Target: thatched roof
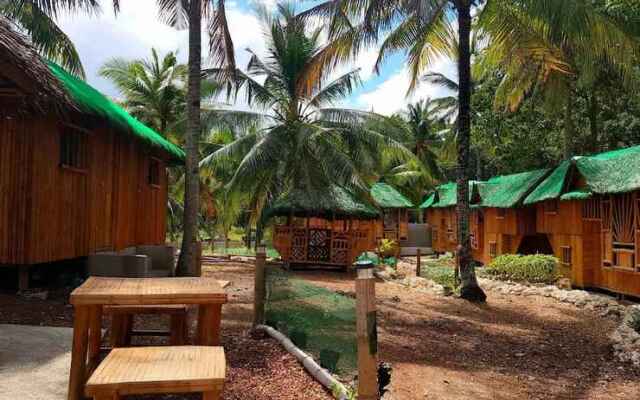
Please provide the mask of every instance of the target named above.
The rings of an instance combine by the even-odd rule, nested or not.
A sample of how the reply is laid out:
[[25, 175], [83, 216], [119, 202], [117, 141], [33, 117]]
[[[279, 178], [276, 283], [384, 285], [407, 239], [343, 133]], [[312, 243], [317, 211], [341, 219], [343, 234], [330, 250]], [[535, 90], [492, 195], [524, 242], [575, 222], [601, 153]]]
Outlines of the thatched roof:
[[153, 147], [160, 149], [169, 155], [174, 162], [182, 162], [186, 157], [182, 149], [167, 140], [161, 135], [139, 121], [105, 96], [82, 80], [71, 75], [55, 63], [43, 60], [26, 37], [18, 32], [10, 21], [0, 15], [0, 99], [4, 91], [9, 93], [15, 89], [2, 87], [3, 81], [16, 83], [15, 94], [10, 93], [12, 99], [19, 99], [18, 109], [23, 112], [34, 112], [43, 114], [54, 113], [65, 119], [70, 118], [73, 113], [96, 118], [105, 122], [110, 126], [132, 136]]
[[308, 190], [298, 189], [292, 190], [276, 199], [270, 207], [265, 212], [266, 219], [276, 216], [287, 216], [292, 215], [300, 217], [343, 218], [373, 219], [379, 216], [379, 212], [373, 205], [369, 204], [364, 200], [357, 200], [355, 196], [345, 189], [335, 185], [322, 189], [316, 189]]
[[[19, 108], [41, 113], [53, 112], [62, 113], [75, 110], [76, 106], [65, 91], [60, 81], [52, 74], [47, 65], [32, 45], [27, 37], [17, 31], [13, 23], [4, 17], [0, 15], [0, 79], [7, 79], [16, 83], [21, 95]], [[17, 76], [26, 78], [16, 82]]]
[[[531, 204], [550, 199], [571, 200], [581, 200], [586, 199], [596, 194], [609, 194], [622, 193], [640, 190], [640, 145], [628, 148], [611, 151], [589, 156], [579, 156], [563, 162], [526, 198], [525, 204]], [[572, 187], [576, 174], [584, 178], [585, 187]]]
[[371, 196], [377, 205], [382, 208], [412, 208], [414, 207], [413, 203], [393, 187], [385, 183], [380, 182], [372, 185], [370, 192]]

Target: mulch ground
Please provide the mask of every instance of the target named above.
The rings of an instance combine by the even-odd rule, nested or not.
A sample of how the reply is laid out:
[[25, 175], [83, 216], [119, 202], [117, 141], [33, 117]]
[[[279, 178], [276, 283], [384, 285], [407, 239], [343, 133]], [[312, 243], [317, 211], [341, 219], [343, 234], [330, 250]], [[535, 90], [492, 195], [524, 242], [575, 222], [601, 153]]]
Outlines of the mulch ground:
[[[233, 282], [228, 289], [229, 303], [223, 307], [223, 319], [221, 335], [227, 358], [227, 377], [223, 396], [224, 400], [324, 400], [332, 398], [323, 387], [307, 374], [294, 357], [290, 355], [275, 341], [270, 338], [254, 339], [248, 334], [250, 328], [253, 303], [253, 268], [243, 263], [227, 262], [215, 267], [205, 266], [202, 273]], [[0, 292], [0, 323], [71, 327], [73, 320], [73, 307], [68, 304], [69, 289], [49, 289], [47, 299], [26, 299], [8, 291]], [[143, 316], [135, 322], [148, 328], [166, 328], [169, 322], [162, 317], [152, 316]], [[201, 395], [185, 396], [132, 396], [131, 399], [157, 400], [200, 399]], [[155, 344], [155, 339], [136, 338], [133, 344]], [[195, 316], [190, 316], [192, 333], [195, 328]], [[105, 329], [110, 324], [105, 320]]]
[[[455, 399], [640, 399], [640, 371], [614, 359], [608, 337], [617, 324], [613, 321], [552, 299], [538, 297], [506, 296], [489, 290], [487, 304], [474, 305], [455, 298], [419, 292], [391, 283], [379, 283], [376, 288], [379, 317], [379, 358], [392, 364], [391, 398], [396, 400]], [[301, 366], [272, 339], [255, 340], [248, 335], [252, 307], [253, 268], [241, 263], [222, 263], [205, 267], [205, 274], [233, 282], [228, 289], [230, 303], [223, 308], [222, 340], [228, 357], [228, 377], [223, 399], [253, 400], [258, 399], [330, 399], [330, 395], [305, 372]], [[71, 326], [73, 309], [67, 305], [68, 290], [50, 291], [47, 300], [27, 300], [8, 293], [0, 294], [0, 323], [14, 323], [59, 326]], [[295, 272], [300, 277], [333, 290], [354, 294], [353, 277], [344, 273], [324, 271]], [[200, 397], [147, 397], [143, 399], [196, 399]], [[147, 325], [161, 325], [165, 322], [149, 318], [141, 322]]]

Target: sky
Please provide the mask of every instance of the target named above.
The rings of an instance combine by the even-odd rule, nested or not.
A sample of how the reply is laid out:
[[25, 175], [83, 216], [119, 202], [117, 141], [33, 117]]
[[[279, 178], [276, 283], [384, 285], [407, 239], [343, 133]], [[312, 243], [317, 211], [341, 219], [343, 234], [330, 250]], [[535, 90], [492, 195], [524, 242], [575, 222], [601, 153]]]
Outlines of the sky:
[[[101, 0], [103, 12], [97, 16], [75, 15], [61, 16], [58, 23], [75, 44], [84, 66], [88, 82], [99, 90], [111, 97], [120, 98], [118, 90], [108, 81], [98, 76], [97, 72], [101, 65], [111, 58], [120, 57], [127, 59], [147, 58], [153, 46], [161, 54], [177, 50], [180, 61], [186, 62], [188, 54], [188, 35], [186, 31], [178, 31], [159, 22], [155, 0], [137, 0], [121, 1], [121, 12], [115, 17], [109, 0]], [[335, 73], [335, 77], [353, 68], [359, 68], [363, 85], [354, 91], [350, 97], [341, 102], [339, 106], [378, 112], [387, 115], [401, 110], [409, 103], [428, 97], [434, 98], [448, 94], [444, 89], [424, 84], [410, 97], [406, 96], [409, 80], [402, 53], [392, 57], [383, 66], [379, 75], [372, 72], [378, 52], [374, 49], [363, 52], [351, 65], [343, 65]], [[249, 60], [248, 47], [259, 55], [265, 52], [263, 29], [255, 11], [256, 3], [271, 8], [275, 7], [277, 0], [232, 0], [226, 2], [228, 22], [236, 51], [237, 65], [244, 67]], [[446, 59], [438, 59], [429, 70], [443, 73], [455, 79], [455, 64]], [[207, 37], [203, 33], [203, 54], [207, 49]]]

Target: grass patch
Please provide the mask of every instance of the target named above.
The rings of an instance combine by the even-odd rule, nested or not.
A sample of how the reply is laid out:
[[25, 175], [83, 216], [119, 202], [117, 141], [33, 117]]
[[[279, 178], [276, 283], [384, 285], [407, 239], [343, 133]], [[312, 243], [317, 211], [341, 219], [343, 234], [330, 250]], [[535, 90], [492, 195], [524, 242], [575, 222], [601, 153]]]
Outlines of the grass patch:
[[495, 279], [507, 281], [554, 284], [560, 276], [557, 268], [558, 263], [558, 259], [553, 256], [536, 254], [538, 255], [503, 255], [496, 258], [484, 269], [483, 275]]
[[[212, 255], [216, 255], [223, 256], [227, 255], [242, 256], [255, 256], [256, 254], [254, 248], [238, 247], [230, 247], [226, 249], [218, 247], [216, 247], [213, 252], [209, 249], [205, 250], [205, 254]], [[275, 249], [271, 247], [267, 247], [267, 258], [278, 258], [280, 257], [279, 253]]]

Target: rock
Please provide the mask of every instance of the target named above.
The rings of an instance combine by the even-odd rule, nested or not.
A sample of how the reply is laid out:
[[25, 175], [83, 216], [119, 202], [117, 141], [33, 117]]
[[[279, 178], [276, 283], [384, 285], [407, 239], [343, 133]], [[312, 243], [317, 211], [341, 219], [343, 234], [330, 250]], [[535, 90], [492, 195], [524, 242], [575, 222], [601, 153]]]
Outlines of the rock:
[[557, 282], [556, 284], [558, 288], [565, 290], [570, 290], [571, 288], [571, 280], [568, 278], [560, 278]]

